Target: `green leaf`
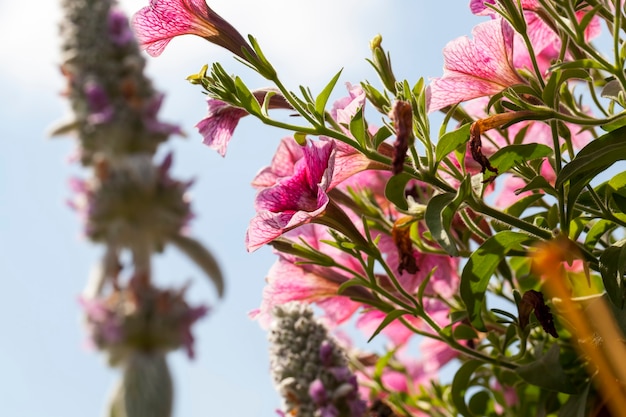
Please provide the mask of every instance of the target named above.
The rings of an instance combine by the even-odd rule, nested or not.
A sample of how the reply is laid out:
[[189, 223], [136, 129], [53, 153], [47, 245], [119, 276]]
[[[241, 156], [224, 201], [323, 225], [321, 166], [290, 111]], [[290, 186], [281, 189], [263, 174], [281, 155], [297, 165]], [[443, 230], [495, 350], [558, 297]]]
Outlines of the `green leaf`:
[[497, 168], [500, 172], [505, 172], [517, 165], [532, 160], [547, 157], [553, 154], [553, 150], [548, 146], [541, 144], [532, 143], [530, 144], [510, 145], [500, 149], [492, 156], [489, 159], [492, 165]]
[[604, 235], [618, 226], [614, 223], [607, 220], [601, 219], [594, 224], [589, 230], [586, 235], [584, 244], [588, 249], [593, 249]]
[[555, 103], [554, 97], [558, 95], [562, 84], [570, 79], [580, 79], [585, 80], [590, 78], [588, 71], [580, 68], [572, 68], [561, 71], [557, 71], [553, 72], [549, 79], [543, 92], [543, 101], [551, 105]]
[[465, 266], [462, 273], [460, 289], [462, 299], [466, 305], [470, 320], [473, 326], [481, 331], [486, 331], [481, 315], [482, 310], [485, 300], [485, 293], [490, 279], [496, 270], [497, 266], [510, 250], [514, 249], [523, 250], [522, 244], [530, 244], [534, 239], [528, 235], [512, 231], [503, 231], [486, 240], [480, 247], [473, 252]]
[[551, 391], [561, 392], [571, 394], [577, 393], [575, 388], [565, 373], [560, 362], [560, 348], [558, 344], [554, 343], [543, 356], [539, 357], [533, 362], [518, 367], [516, 371], [520, 377], [529, 383]]
[[619, 94], [624, 92], [620, 82], [616, 79], [611, 79], [613, 80], [608, 81], [605, 85], [601, 91], [601, 97], [609, 98], [615, 101], [619, 99]]
[[584, 388], [582, 392], [578, 394], [570, 395], [568, 399], [559, 411], [558, 417], [586, 417], [587, 404], [587, 400], [591, 384], [592, 383], [587, 383]]
[[541, 190], [551, 195], [556, 196], [558, 195], [554, 187], [547, 181], [545, 177], [539, 175], [534, 178], [522, 188], [515, 191], [516, 194], [520, 194], [527, 191], [536, 190]]
[[523, 212], [534, 203], [540, 200], [544, 197], [542, 194], [535, 193], [522, 198], [517, 201], [506, 209], [504, 211], [509, 214], [516, 217], [520, 217]]
[[427, 206], [425, 212], [424, 219], [433, 239], [451, 256], [458, 256], [458, 250], [454, 242], [454, 237], [451, 231], [451, 225], [453, 217], [471, 192], [471, 178], [468, 174], [461, 183], [456, 194], [448, 193], [440, 194], [432, 197]]
[[378, 327], [370, 337], [367, 342], [371, 342], [375, 336], [376, 336], [388, 325], [395, 320], [404, 315], [411, 315], [411, 313], [405, 310], [393, 310], [386, 315], [384, 319]]
[[614, 164], [615, 162], [626, 159], [626, 126], [608, 133], [593, 141], [582, 149], [571, 162], [565, 165], [557, 177], [554, 187], [558, 188], [568, 183], [570, 184], [567, 196], [568, 207], [573, 207], [582, 190], [587, 186], [591, 180]]
[[607, 184], [608, 186], [608, 190], [614, 202], [617, 207], [622, 213], [626, 213], [626, 172], [621, 172], [616, 175], [609, 180]]
[[560, 64], [554, 66], [552, 71], [567, 69], [582, 69], [586, 68], [593, 69], [606, 69], [602, 65], [595, 60], [591, 59], [579, 59], [581, 60], [570, 61]]
[[369, 143], [369, 137], [365, 120], [363, 116], [363, 107], [360, 107], [356, 114], [352, 118], [350, 122], [349, 129], [351, 133], [360, 145], [364, 147], [368, 147]]
[[448, 154], [463, 145], [469, 141], [471, 123], [465, 124], [455, 131], [449, 132], [441, 136], [436, 146], [436, 161], [439, 162], [445, 158]]
[[252, 93], [244, 83], [240, 77], [235, 77], [235, 85], [237, 96], [245, 110], [254, 115], [262, 118], [262, 112], [260, 104]]
[[321, 114], [322, 116], [325, 112], [325, 108], [329, 98], [343, 70], [337, 71], [337, 73], [325, 87], [315, 100], [315, 109], [318, 115]]
[[455, 195], [451, 193], [444, 193], [432, 197], [427, 206], [425, 213], [425, 221], [433, 238], [439, 243], [446, 252], [453, 256], [458, 256], [458, 251], [454, 243], [454, 239], [449, 229], [455, 211], [451, 209], [451, 205], [455, 198]]
[[377, 149], [380, 145], [383, 142], [392, 135], [392, 131], [386, 126], [384, 125], [380, 128], [379, 128], [372, 138], [373, 146]]
[[464, 324], [459, 324], [461, 325], [456, 326], [453, 331], [453, 335], [456, 340], [466, 340], [475, 339], [479, 337], [475, 330], [471, 327]]
[[385, 188], [385, 197], [397, 207], [401, 210], [408, 210], [408, 203], [406, 199], [405, 193], [406, 185], [413, 177], [406, 173], [403, 172], [398, 174], [391, 177], [388, 181]]
[[488, 391], [482, 390], [474, 394], [470, 399], [468, 405], [469, 405], [469, 409], [473, 415], [480, 416], [485, 416], [488, 404], [491, 398], [491, 396]]
[[465, 400], [465, 395], [470, 385], [471, 378], [474, 373], [483, 363], [477, 360], [469, 360], [462, 365], [455, 373], [451, 387], [451, 393], [452, 401], [458, 412], [465, 417], [473, 417], [473, 415], [467, 406]]
[[626, 273], [626, 238], [617, 242], [603, 252], [599, 259], [599, 267], [605, 289], [612, 303], [619, 309], [623, 309], [626, 296], [626, 284], [624, 281], [624, 273]]

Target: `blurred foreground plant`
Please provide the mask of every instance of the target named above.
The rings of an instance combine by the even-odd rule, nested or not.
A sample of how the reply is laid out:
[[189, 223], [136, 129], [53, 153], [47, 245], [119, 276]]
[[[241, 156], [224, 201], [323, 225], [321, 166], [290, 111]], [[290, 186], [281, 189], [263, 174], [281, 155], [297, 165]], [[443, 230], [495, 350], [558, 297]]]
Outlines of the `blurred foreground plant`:
[[[104, 247], [104, 254], [80, 299], [94, 346], [106, 353], [110, 364], [121, 368], [123, 376], [111, 400], [108, 415], [119, 417], [170, 416], [173, 402], [172, 382], [166, 358], [168, 351], [184, 348], [193, 357], [193, 338], [190, 326], [209, 311], [206, 306], [189, 306], [185, 299], [186, 284], [176, 289], [161, 289], [154, 283], [151, 258], [169, 244], [175, 245], [209, 275], [221, 297], [224, 287], [221, 273], [214, 256], [197, 241], [186, 234], [191, 212], [186, 194], [191, 182], [182, 182], [170, 176], [171, 152], [161, 161], [154, 161], [158, 146], [172, 134], [180, 133], [179, 127], [159, 121], [157, 117], [163, 96], [155, 91], [143, 72], [145, 63], [127, 18], [111, 0], [64, 0], [62, 4], [65, 16], [60, 28], [63, 41], [61, 70], [67, 81], [66, 95], [73, 110], [72, 119], [55, 129], [54, 134], [75, 133], [79, 145], [75, 158], [89, 171], [90, 177], [73, 179], [70, 184], [75, 194], [70, 203], [83, 219], [86, 237]], [[127, 266], [121, 259], [131, 259]]]

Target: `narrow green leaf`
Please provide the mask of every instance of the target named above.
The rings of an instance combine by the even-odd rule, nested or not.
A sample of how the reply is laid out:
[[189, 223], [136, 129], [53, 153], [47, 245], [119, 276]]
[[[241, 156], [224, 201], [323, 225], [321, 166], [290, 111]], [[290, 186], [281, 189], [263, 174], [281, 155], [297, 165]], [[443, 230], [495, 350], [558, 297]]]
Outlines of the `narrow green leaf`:
[[331, 94], [341, 74], [343, 69], [338, 71], [336, 75], [329, 82], [315, 100], [315, 109], [318, 114], [324, 114], [326, 105]]
[[369, 135], [367, 131], [367, 127], [366, 122], [363, 116], [363, 107], [361, 107], [352, 118], [350, 122], [349, 129], [352, 135], [357, 141], [360, 145], [364, 147], [368, 147], [369, 143]]
[[486, 415], [487, 406], [492, 396], [486, 390], [482, 390], [472, 395], [468, 403], [469, 409], [473, 415], [478, 416], [482, 416]]
[[532, 194], [522, 198], [517, 201], [506, 209], [504, 211], [509, 214], [516, 217], [520, 217], [523, 212], [534, 203], [543, 198], [544, 196], [541, 194], [535, 193], [537, 194]]
[[391, 177], [388, 181], [385, 188], [385, 197], [397, 207], [402, 210], [408, 210], [408, 203], [406, 199], [405, 193], [406, 185], [413, 177], [406, 173], [401, 173]]
[[586, 247], [590, 249], [594, 249], [597, 244], [604, 235], [618, 226], [614, 223], [607, 220], [601, 219], [594, 224], [589, 230], [586, 235], [584, 243]]
[[465, 266], [462, 273], [460, 289], [462, 299], [466, 305], [470, 320], [473, 326], [481, 331], [486, 331], [481, 315], [482, 310], [485, 300], [485, 294], [489, 281], [501, 260], [504, 259], [508, 252], [513, 249], [524, 250], [523, 244], [530, 244], [534, 239], [525, 234], [512, 231], [503, 231], [486, 240], [477, 250], [473, 252]]
[[505, 172], [517, 165], [528, 161], [547, 157], [553, 154], [553, 150], [548, 146], [541, 144], [532, 143], [530, 144], [510, 145], [500, 149], [492, 156], [489, 159], [492, 165], [497, 168], [500, 172]]
[[526, 191], [541, 190], [551, 195], [556, 196], [558, 195], [554, 187], [547, 181], [545, 177], [539, 175], [535, 177], [528, 183], [523, 187], [515, 191], [516, 194], [520, 194]]
[[551, 391], [562, 392], [570, 394], [577, 393], [575, 388], [565, 373], [560, 362], [560, 348], [558, 344], [554, 343], [543, 356], [530, 363], [518, 367], [516, 371], [519, 376], [529, 383]]
[[558, 412], [558, 417], [586, 417], [588, 395], [591, 387], [591, 381], [585, 385], [585, 387], [581, 393], [570, 395], [568, 399]]
[[425, 221], [430, 231], [432, 238], [436, 240], [442, 248], [452, 256], [458, 256], [458, 250], [454, 243], [454, 239], [449, 229], [455, 211], [449, 208], [456, 196], [451, 193], [444, 193], [432, 197], [427, 206], [425, 213]]
[[614, 100], [619, 100], [619, 94], [624, 92], [620, 82], [616, 79], [611, 79], [613, 80], [608, 81], [605, 85], [601, 91], [601, 96], [607, 98]]
[[456, 326], [453, 331], [453, 335], [456, 340], [466, 340], [475, 339], [479, 337], [475, 330], [471, 327], [464, 324], [459, 324], [461, 325]]
[[377, 149], [380, 145], [383, 142], [392, 135], [392, 131], [386, 126], [384, 125], [380, 128], [379, 128], [372, 138], [373, 146]]
[[471, 378], [474, 373], [483, 363], [477, 360], [469, 360], [462, 365], [455, 373], [451, 387], [451, 395], [452, 401], [458, 412], [465, 417], [473, 417], [473, 413], [469, 410], [465, 401], [465, 395], [470, 385]]
[[241, 102], [246, 111], [254, 115], [258, 116], [262, 116], [262, 112], [261, 107], [259, 103], [252, 93], [244, 83], [240, 77], [235, 77], [235, 86], [238, 98]]
[[471, 123], [465, 124], [455, 131], [449, 132], [440, 137], [436, 147], [436, 161], [439, 162], [451, 152], [463, 145], [469, 141]]
[[579, 59], [581, 60], [570, 61], [560, 64], [554, 66], [553, 69], [554, 71], [558, 70], [569, 69], [587, 69], [585, 68], [594, 69], [605, 69], [602, 65], [595, 60], [591, 59]]
[[614, 243], [614, 245], [606, 249], [599, 258], [599, 267], [605, 289], [612, 303], [619, 309], [623, 309], [626, 296], [626, 284], [624, 280], [624, 275], [626, 272], [626, 239]]
[[590, 143], [581, 150], [572, 161], [563, 167], [556, 180], [555, 187], [560, 187], [569, 182], [570, 185], [567, 197], [569, 207], [573, 207], [582, 190], [587, 186], [592, 179], [618, 161], [626, 159], [626, 127], [622, 127], [606, 134], [595, 140]]
[[371, 342], [375, 336], [376, 336], [388, 325], [395, 320], [404, 315], [411, 314], [411, 313], [405, 310], [393, 310], [387, 314], [381, 323], [378, 327], [370, 337], [367, 342]]

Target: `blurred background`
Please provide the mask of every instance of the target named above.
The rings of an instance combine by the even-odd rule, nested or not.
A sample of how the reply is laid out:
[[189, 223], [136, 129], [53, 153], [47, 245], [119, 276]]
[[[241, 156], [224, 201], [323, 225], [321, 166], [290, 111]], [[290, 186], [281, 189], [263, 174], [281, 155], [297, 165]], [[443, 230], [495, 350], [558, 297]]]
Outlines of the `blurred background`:
[[[103, 251], [83, 238], [81, 221], [65, 202], [71, 195], [68, 185], [69, 177], [86, 175], [79, 166], [69, 161], [76, 145], [71, 137], [49, 139], [48, 133], [54, 124], [69, 117], [69, 105], [60, 94], [64, 81], [60, 73], [58, 25], [62, 13], [57, 1], [23, 2], [0, 0], [0, 225], [0, 414], [8, 416], [33, 417], [79, 417], [103, 415], [108, 396], [118, 376], [116, 370], [107, 367], [103, 356], [89, 347], [77, 299], [86, 284], [90, 269]], [[200, 88], [184, 80], [205, 65], [219, 60], [229, 72], [240, 74], [251, 89], [267, 86], [264, 80], [233, 59], [231, 54], [197, 37], [186, 36], [174, 39], [159, 58], [148, 58], [147, 73], [158, 90], [166, 94], [160, 120], [180, 124], [188, 137], [172, 137], [160, 152], [174, 151], [173, 177], [183, 180], [196, 178], [190, 193], [194, 215], [190, 233], [210, 248], [219, 260], [227, 281], [226, 297], [219, 302], [210, 283], [196, 267], [173, 248], [156, 257], [155, 271], [158, 284], [179, 286], [188, 280], [193, 281], [188, 296], [191, 305], [205, 303], [212, 306], [211, 314], [194, 326], [197, 357], [191, 362], [182, 351], [169, 355], [175, 386], [175, 416], [272, 417], [280, 403], [269, 376], [266, 333], [246, 315], [260, 304], [265, 275], [275, 258], [267, 247], [249, 255], [244, 246], [245, 231], [253, 214], [254, 191], [249, 184], [257, 171], [269, 163], [279, 140], [289, 133], [266, 127], [253, 118], [243, 118], [224, 158], [203, 145], [194, 125], [206, 115], [206, 102]], [[455, 37], [471, 34], [471, 28], [483, 19], [471, 15], [467, 1], [440, 2], [417, 0], [320, 0], [308, 2], [283, 0], [212, 0], [209, 5], [243, 34], [253, 34], [287, 86], [294, 91], [302, 84], [318, 93], [339, 69], [345, 68], [331, 102], [347, 94], [342, 84], [367, 80], [379, 87], [376, 75], [365, 59], [370, 57], [369, 40], [381, 33], [384, 47], [390, 53], [397, 78], [414, 83], [421, 77], [441, 76], [443, 46]], [[121, 0], [120, 5], [129, 16], [147, 4], [148, 0]], [[380, 118], [370, 123], [380, 125]]]

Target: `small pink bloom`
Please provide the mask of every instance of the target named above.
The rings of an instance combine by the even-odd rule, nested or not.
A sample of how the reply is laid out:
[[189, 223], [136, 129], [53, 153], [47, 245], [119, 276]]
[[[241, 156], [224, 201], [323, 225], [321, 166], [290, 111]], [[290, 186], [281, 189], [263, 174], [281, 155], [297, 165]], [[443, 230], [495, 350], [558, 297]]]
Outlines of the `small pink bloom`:
[[245, 110], [235, 107], [216, 99], [208, 99], [208, 115], [195, 126], [203, 137], [203, 143], [218, 152], [221, 156], [225, 156], [228, 144], [240, 119], [248, 114]]
[[513, 66], [513, 46], [514, 32], [508, 23], [503, 19], [495, 19], [478, 25], [472, 30], [473, 38], [461, 37], [448, 43], [444, 49], [444, 72], [443, 77], [433, 79], [428, 88], [428, 111], [432, 112], [447, 106], [478, 97], [493, 95], [511, 86], [524, 83]]
[[353, 85], [350, 83], [346, 83], [349, 95], [338, 100], [334, 103], [330, 113], [332, 118], [336, 120], [339, 124], [348, 125], [353, 117], [361, 107], [365, 106], [366, 100], [365, 92], [360, 85]]
[[[249, 114], [244, 109], [233, 106], [217, 99], [210, 98], [207, 102], [208, 104], [208, 113], [206, 117], [199, 122], [196, 126], [203, 138], [203, 143], [218, 152], [221, 156], [225, 156], [228, 145], [241, 118]], [[260, 104], [263, 104], [269, 93], [274, 93], [268, 98], [268, 109], [293, 109], [282, 95], [276, 89], [264, 88], [255, 90], [252, 93]]]
[[169, 42], [176, 36], [190, 34], [202, 37], [229, 50], [239, 56], [243, 57], [242, 48], [248, 48], [246, 42], [236, 30], [227, 22], [206, 5], [205, 0], [150, 0], [150, 5], [143, 8], [133, 16], [132, 24], [139, 42], [151, 56], [157, 56], [161, 54]]
[[303, 147], [298, 144], [292, 137], [286, 137], [281, 140], [269, 167], [263, 168], [252, 181], [252, 187], [259, 189], [274, 186], [280, 179], [293, 175], [296, 164], [303, 156]]
[[[258, 188], [263, 188], [273, 186], [280, 179], [293, 175], [294, 169], [298, 161], [303, 157], [302, 146], [298, 145], [292, 137], [287, 137], [282, 139], [273, 158], [270, 166], [263, 169], [258, 173], [252, 182], [253, 187]], [[320, 139], [335, 143], [335, 149], [333, 175], [330, 183], [328, 189], [331, 189], [357, 173], [367, 170], [370, 166], [371, 162], [367, 157], [349, 145], [321, 135]]]
[[[258, 319], [261, 326], [267, 329], [271, 320], [271, 313], [274, 307], [293, 301], [298, 301], [308, 303], [315, 303], [325, 311], [328, 324], [334, 326], [339, 325], [353, 315], [361, 305], [344, 296], [339, 296], [338, 291], [340, 283], [330, 280], [326, 274], [319, 270], [308, 270], [285, 259], [281, 258], [271, 268], [266, 279], [267, 284], [263, 291], [263, 296], [260, 308], [251, 314], [252, 318]], [[344, 283], [350, 278], [343, 276]]]
[[322, 139], [314, 142], [310, 141], [303, 149], [303, 157], [294, 166], [294, 170], [291, 176], [282, 178], [273, 186], [261, 190], [257, 195], [255, 202], [256, 216], [251, 220], [246, 237], [246, 246], [249, 251], [253, 251], [277, 238], [285, 232], [298, 226], [309, 222], [323, 213], [330, 200], [326, 193], [332, 180], [336, 147], [334, 142]]

